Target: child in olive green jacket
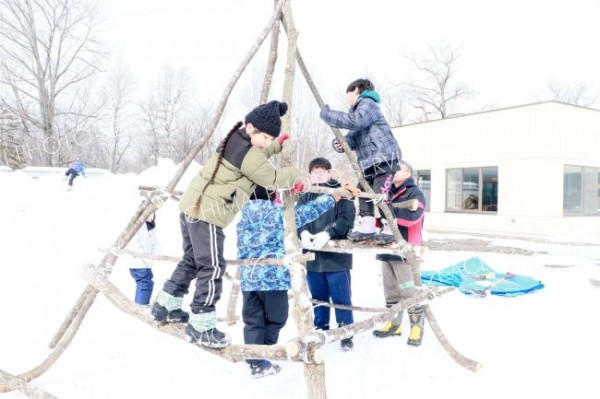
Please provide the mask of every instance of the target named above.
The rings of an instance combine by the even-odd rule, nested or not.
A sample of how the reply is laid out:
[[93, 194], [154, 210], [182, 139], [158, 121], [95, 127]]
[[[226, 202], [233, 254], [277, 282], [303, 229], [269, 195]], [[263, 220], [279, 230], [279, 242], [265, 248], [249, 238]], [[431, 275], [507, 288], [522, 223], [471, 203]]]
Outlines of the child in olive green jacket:
[[[234, 219], [257, 185], [272, 188], [293, 188], [298, 191], [302, 191], [302, 183], [295, 183], [302, 173], [294, 167], [275, 168], [269, 163], [268, 157], [281, 151], [283, 142], [289, 137], [288, 133], [281, 135], [281, 117], [287, 112], [287, 103], [272, 101], [254, 108], [245, 118], [245, 126], [239, 121], [223, 140], [214, 154], [184, 193], [179, 204], [184, 255], [170, 278], [165, 284], [152, 307], [152, 315], [158, 321], [188, 322], [186, 332], [194, 342], [205, 346], [219, 348], [230, 344], [230, 337], [216, 328], [216, 305], [222, 292], [222, 279], [226, 266], [223, 251], [224, 236], [223, 229]], [[193, 279], [197, 279], [191, 307], [191, 316], [181, 310], [183, 296], [187, 293]]]

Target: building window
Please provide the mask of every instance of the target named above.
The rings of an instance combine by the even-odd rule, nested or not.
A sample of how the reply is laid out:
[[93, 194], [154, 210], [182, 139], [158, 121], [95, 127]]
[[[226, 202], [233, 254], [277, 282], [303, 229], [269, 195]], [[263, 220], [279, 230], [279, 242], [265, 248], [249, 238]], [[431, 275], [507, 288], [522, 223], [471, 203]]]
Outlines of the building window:
[[415, 180], [417, 185], [424, 195], [426, 200], [426, 211], [430, 211], [431, 197], [431, 170], [416, 170], [415, 173]]
[[471, 168], [448, 169], [446, 175], [446, 211], [457, 212], [496, 212], [498, 207], [498, 167], [477, 167]]
[[568, 165], [564, 165], [563, 185], [563, 211], [565, 215], [574, 215], [578, 216], [585, 215], [600, 215], [600, 168]]

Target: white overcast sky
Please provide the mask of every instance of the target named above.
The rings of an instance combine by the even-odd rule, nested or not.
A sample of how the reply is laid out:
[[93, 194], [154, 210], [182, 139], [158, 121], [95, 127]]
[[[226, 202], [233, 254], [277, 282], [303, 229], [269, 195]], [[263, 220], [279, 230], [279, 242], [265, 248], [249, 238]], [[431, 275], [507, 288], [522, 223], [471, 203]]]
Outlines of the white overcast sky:
[[[532, 102], [541, 97], [550, 81], [571, 85], [580, 83], [589, 86], [592, 93], [600, 93], [600, 0], [361, 0], [292, 0], [293, 13], [299, 33], [299, 48], [326, 102], [339, 101], [339, 95], [350, 81], [358, 77], [370, 77], [380, 84], [407, 81], [412, 71], [404, 54], [425, 53], [428, 46], [443, 43], [461, 47], [458, 74], [478, 96], [481, 105], [508, 106]], [[156, 78], [163, 66], [186, 67], [194, 78], [199, 96], [209, 101], [218, 100], [229, 79], [269, 19], [273, 5], [273, 0], [102, 0], [105, 17], [103, 39], [113, 47], [112, 54], [120, 56], [142, 84]], [[259, 62], [264, 65], [268, 53], [261, 51]], [[280, 69], [286, 52], [280, 52]], [[279, 93], [273, 93], [272, 98], [280, 97]], [[262, 50], [269, 48], [266, 41]]]

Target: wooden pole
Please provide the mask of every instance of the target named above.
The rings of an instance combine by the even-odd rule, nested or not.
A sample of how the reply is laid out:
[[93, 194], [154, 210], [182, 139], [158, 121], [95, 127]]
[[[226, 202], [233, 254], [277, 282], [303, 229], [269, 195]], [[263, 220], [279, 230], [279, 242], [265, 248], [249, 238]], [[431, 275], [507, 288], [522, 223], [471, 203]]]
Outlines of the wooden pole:
[[29, 398], [42, 399], [55, 399], [56, 397], [38, 388], [32, 386], [28, 384], [25, 380], [13, 375], [6, 372], [7, 371], [0, 370], [0, 392], [9, 392], [17, 389]]
[[[290, 266], [293, 296], [292, 305], [292, 314], [297, 326], [300, 335], [312, 330], [314, 325], [312, 308], [306, 280], [306, 268], [298, 262], [291, 261]], [[283, 121], [282, 131], [289, 132], [291, 128], [293, 90], [295, 73], [297, 48], [297, 33], [293, 20], [291, 2], [286, 2], [282, 15], [288, 40], [288, 46], [283, 98], [288, 104], [289, 110]], [[305, 366], [304, 372], [309, 399], [326, 399], [325, 371], [322, 354], [318, 351], [312, 351], [308, 357], [303, 357]], [[299, 241], [297, 237], [294, 205], [290, 194], [287, 191], [284, 195], [284, 212], [286, 224], [285, 247], [288, 254], [295, 254], [301, 252]], [[283, 158], [283, 166], [291, 165], [290, 157], [289, 142], [284, 149]]]
[[[268, 99], [272, 81], [276, 63], [278, 56], [279, 33], [280, 25], [280, 19], [278, 19], [271, 31], [271, 40], [269, 53], [269, 57], [265, 73], [265, 77], [263, 81], [259, 103], [262, 104], [266, 103]], [[277, 0], [274, 0], [275, 8], [277, 5]]]

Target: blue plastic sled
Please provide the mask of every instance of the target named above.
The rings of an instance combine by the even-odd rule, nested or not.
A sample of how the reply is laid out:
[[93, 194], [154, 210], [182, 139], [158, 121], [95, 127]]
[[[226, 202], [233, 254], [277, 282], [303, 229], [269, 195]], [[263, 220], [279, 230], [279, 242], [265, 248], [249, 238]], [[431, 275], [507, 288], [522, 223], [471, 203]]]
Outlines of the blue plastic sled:
[[544, 287], [542, 282], [529, 277], [510, 273], [497, 273], [487, 265], [484, 261], [479, 258], [471, 258], [448, 267], [439, 271], [421, 271], [421, 282], [426, 285], [447, 286], [455, 286], [462, 292], [469, 295], [485, 296], [488, 294], [511, 297], [520, 295], [535, 291]]

